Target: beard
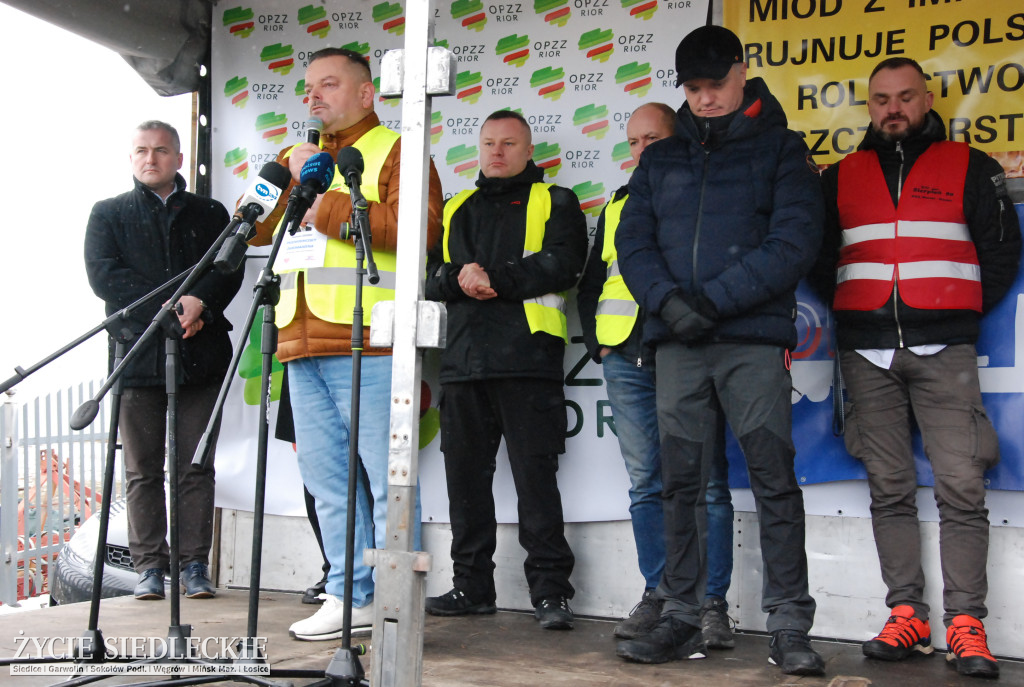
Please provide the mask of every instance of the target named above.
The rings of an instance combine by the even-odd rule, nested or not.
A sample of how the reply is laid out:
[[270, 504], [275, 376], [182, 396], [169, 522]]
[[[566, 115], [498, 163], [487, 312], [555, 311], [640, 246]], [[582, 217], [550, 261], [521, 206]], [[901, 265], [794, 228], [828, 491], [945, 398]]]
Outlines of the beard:
[[[902, 141], [920, 132], [924, 128], [925, 120], [923, 117], [920, 122], [914, 123], [903, 117], [897, 118], [888, 118], [882, 122], [881, 126], [878, 127], [871, 125], [875, 132], [880, 138], [888, 142], [894, 143]], [[894, 121], [899, 121], [906, 122], [906, 127], [901, 130], [894, 131], [886, 129], [886, 124]]]

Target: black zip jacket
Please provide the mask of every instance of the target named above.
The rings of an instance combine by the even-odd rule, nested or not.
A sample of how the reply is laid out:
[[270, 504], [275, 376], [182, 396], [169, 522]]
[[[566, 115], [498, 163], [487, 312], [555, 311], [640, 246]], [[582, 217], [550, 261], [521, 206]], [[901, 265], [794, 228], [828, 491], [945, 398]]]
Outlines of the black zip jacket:
[[[440, 382], [445, 383], [515, 377], [563, 380], [564, 347], [562, 339], [543, 332], [530, 334], [522, 300], [570, 289], [580, 277], [587, 255], [586, 221], [576, 196], [567, 188], [551, 186], [551, 214], [546, 226], [541, 250], [524, 258], [527, 201], [533, 183], [543, 181], [543, 171], [531, 161], [523, 172], [508, 179], [479, 176], [478, 189], [453, 215], [448, 242], [452, 262], [444, 262], [443, 239], [434, 246], [428, 258], [425, 292], [427, 299], [447, 302], [447, 345], [441, 355]], [[498, 297], [482, 301], [467, 297], [456, 281], [463, 266], [475, 262], [485, 270]]]
[[[1007, 194], [1001, 165], [982, 151], [971, 148], [963, 196], [964, 212], [980, 265], [983, 308], [985, 313], [1002, 299], [1015, 281], [1020, 260], [1021, 236], [1017, 215]], [[872, 311], [840, 311], [835, 313], [837, 345], [840, 350], [901, 348], [929, 344], [956, 344], [973, 343], [977, 340], [981, 315], [973, 310], [911, 308], [900, 297], [895, 287], [894, 294], [884, 306]], [[934, 111], [928, 112], [923, 128], [898, 143], [886, 140], [869, 128], [859, 150], [875, 150], [894, 204], [900, 188], [919, 157], [933, 143], [945, 140], [945, 125]], [[837, 205], [839, 162], [821, 175], [826, 201], [826, 227], [822, 251], [810, 278], [811, 284], [827, 303], [832, 304], [841, 237]]]
[[[108, 316], [131, 304], [199, 261], [229, 222], [228, 212], [218, 201], [186, 192], [184, 178], [177, 174], [175, 190], [164, 205], [156, 195], [136, 179], [134, 190], [94, 204], [87, 226], [84, 249], [87, 275], [92, 289], [105, 303]], [[191, 385], [214, 384], [222, 380], [231, 358], [230, 324], [222, 314], [241, 286], [243, 270], [226, 275], [209, 268], [188, 293], [206, 303], [209, 319], [197, 334], [180, 342], [179, 383]], [[127, 387], [158, 386], [165, 382], [165, 336], [161, 331], [129, 366], [123, 379]], [[176, 285], [165, 290], [144, 306], [133, 312], [127, 320], [114, 325], [113, 336], [135, 342], [167, 299], [175, 292]], [[110, 356], [113, 361], [114, 339], [110, 340]]]

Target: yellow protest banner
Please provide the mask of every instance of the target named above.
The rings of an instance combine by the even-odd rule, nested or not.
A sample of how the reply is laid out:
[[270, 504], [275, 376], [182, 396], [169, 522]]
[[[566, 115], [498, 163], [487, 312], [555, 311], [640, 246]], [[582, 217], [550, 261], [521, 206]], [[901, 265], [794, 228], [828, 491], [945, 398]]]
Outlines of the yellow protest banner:
[[724, 3], [724, 22], [744, 42], [749, 77], [762, 76], [784, 107], [792, 128], [802, 132], [818, 164], [833, 163], [857, 148], [869, 121], [866, 105], [868, 76], [875, 65], [889, 57], [899, 56], [917, 59], [929, 79], [929, 89], [935, 94], [934, 109], [947, 123], [948, 139], [965, 142], [992, 154], [1024, 150], [1024, 3], [1019, 0], [740, 0]]

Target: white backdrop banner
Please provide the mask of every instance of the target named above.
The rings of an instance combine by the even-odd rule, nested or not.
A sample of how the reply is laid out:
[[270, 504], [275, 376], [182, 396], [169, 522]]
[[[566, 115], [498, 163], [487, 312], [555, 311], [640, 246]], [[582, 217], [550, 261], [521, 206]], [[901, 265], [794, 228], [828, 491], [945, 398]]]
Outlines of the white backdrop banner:
[[[435, 43], [449, 48], [458, 59], [457, 96], [434, 99], [431, 125], [432, 157], [441, 177], [445, 198], [473, 186], [478, 174], [478, 133], [483, 119], [494, 110], [509, 108], [521, 111], [533, 128], [536, 162], [546, 169], [547, 179], [577, 192], [592, 231], [602, 206], [628, 178], [632, 164], [625, 138], [625, 124], [631, 111], [644, 102], [662, 101], [678, 108], [683, 96], [674, 86], [674, 50], [682, 35], [705, 21], [706, 5], [685, 0], [540, 0], [533, 2], [488, 4], [477, 0], [435, 2]], [[404, 3], [351, 1], [318, 3], [295, 9], [295, 3], [265, 0], [245, 3], [221, 2], [215, 10], [213, 40], [213, 188], [218, 199], [232, 206], [264, 164], [273, 159], [281, 148], [305, 139], [304, 73], [310, 53], [325, 47], [347, 47], [368, 56], [376, 81], [380, 59], [386, 50], [404, 47]], [[574, 320], [565, 359], [570, 435], [559, 473], [567, 521], [628, 519], [628, 482], [614, 435], [600, 368], [588, 361]], [[258, 320], [229, 400], [217, 455], [219, 507], [252, 509], [259, 393]], [[421, 430], [425, 444], [420, 460], [424, 520], [446, 521], [448, 516], [442, 457], [438, 449], [436, 409], [426, 409]], [[269, 460], [267, 513], [302, 514], [301, 486], [291, 445], [272, 440]], [[516, 521], [515, 495], [505, 457], [500, 457], [495, 489], [499, 521]], [[380, 99], [375, 109], [385, 125], [400, 131], [401, 101]], [[435, 407], [437, 397], [436, 358], [428, 355], [423, 368]], [[229, 316], [240, 327], [251, 293], [244, 287]], [[250, 260], [246, 283], [256, 281], [255, 260]], [[271, 411], [271, 423], [276, 420], [276, 400]]]
[[[681, 37], [706, 21], [705, 0], [537, 0], [533, 2], [489, 4], [476, 0], [435, 1], [435, 42], [450, 49], [458, 60], [457, 95], [433, 99], [430, 150], [447, 198], [473, 185], [478, 173], [478, 131], [485, 116], [501, 108], [519, 109], [532, 126], [536, 160], [553, 182], [575, 190], [592, 231], [602, 206], [628, 178], [632, 165], [624, 133], [629, 114], [643, 102], [661, 101], [678, 108], [684, 95], [675, 89], [674, 51]], [[368, 56], [376, 79], [381, 56], [390, 49], [403, 47], [405, 24], [403, 3], [360, 1], [316, 3], [295, 9], [295, 3], [262, 0], [240, 4], [222, 1], [215, 7], [213, 41], [213, 187], [219, 200], [232, 206], [260, 169], [284, 147], [305, 139], [304, 73], [309, 54], [324, 47], [347, 47]], [[587, 358], [574, 316], [564, 362], [569, 436], [558, 474], [567, 522], [628, 519], [628, 481], [616, 441], [601, 370]], [[805, 485], [863, 478], [863, 470], [831, 432], [831, 343], [829, 311], [804, 287], [798, 293], [798, 347], [793, 353], [794, 436], [798, 479]], [[991, 475], [995, 487], [1020, 490], [1024, 484], [1024, 435], [1017, 421], [1023, 397], [1017, 363], [1024, 317], [1024, 285], [1019, 281], [1008, 298], [987, 319], [979, 350], [986, 401], [1002, 438], [1004, 461]], [[230, 395], [218, 451], [218, 506], [252, 509], [259, 392], [259, 319], [247, 336], [248, 346]], [[420, 464], [424, 521], [448, 521], [443, 460], [438, 449], [436, 351], [426, 354]], [[301, 486], [291, 445], [272, 439], [269, 463], [267, 512], [281, 514], [303, 514]], [[737, 21], [739, 15], [761, 18], [756, 8], [789, 6], [785, 3], [727, 0], [725, 10], [748, 47], [759, 41], [777, 40], [784, 24], [799, 33], [801, 22]], [[501, 455], [495, 482], [497, 518], [504, 523], [516, 521], [516, 500], [506, 459]], [[845, 482], [825, 511], [866, 514], [863, 482]], [[785, 104], [797, 81], [789, 71], [751, 65]], [[400, 131], [401, 101], [380, 99], [375, 108], [385, 125]], [[861, 12], [848, 30], [872, 36], [888, 16]], [[730, 481], [735, 488], [747, 485], [742, 457], [730, 442]], [[244, 287], [228, 316], [240, 325], [248, 308], [249, 290]], [[826, 116], [819, 109], [808, 111], [797, 104], [792, 109], [801, 129], [811, 130], [804, 118]], [[917, 443], [920, 483], [930, 484], [930, 471]], [[245, 283], [255, 282], [260, 253], [252, 252]], [[1019, 40], [1017, 14], [1009, 20], [1014, 28], [1008, 40]], [[270, 415], [272, 431], [278, 406], [276, 389]], [[994, 6], [1003, 10], [1010, 0], [998, 0]]]

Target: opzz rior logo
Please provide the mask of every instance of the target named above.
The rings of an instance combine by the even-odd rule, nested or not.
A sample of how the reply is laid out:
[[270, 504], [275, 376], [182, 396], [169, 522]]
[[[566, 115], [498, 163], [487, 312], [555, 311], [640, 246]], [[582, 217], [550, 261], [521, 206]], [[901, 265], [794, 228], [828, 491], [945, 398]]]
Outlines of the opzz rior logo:
[[543, 15], [543, 20], [549, 24], [555, 26], [564, 27], [570, 19], [571, 13], [571, 9], [567, 0], [534, 0], [534, 10], [536, 14]]
[[589, 104], [579, 108], [574, 112], [573, 119], [573, 125], [581, 127], [581, 132], [589, 137], [597, 139], [602, 139], [607, 133], [609, 128], [608, 113], [608, 108], [604, 105]]
[[448, 150], [446, 154], [446, 164], [451, 167], [453, 172], [465, 178], [470, 179], [475, 176], [479, 168], [478, 149], [473, 145], [459, 144]]
[[658, 0], [621, 0], [621, 5], [623, 9], [628, 9], [630, 17], [639, 18], [645, 21], [649, 20], [654, 15], [658, 8]]
[[530, 58], [530, 41], [529, 36], [520, 36], [516, 33], [503, 37], [497, 42], [495, 49], [496, 55], [501, 56], [505, 64], [511, 64], [516, 67], [521, 67]]
[[298, 9], [298, 21], [300, 26], [306, 26], [306, 33], [321, 39], [325, 39], [330, 30], [330, 22], [327, 17], [326, 10], [322, 5], [308, 5]]
[[243, 76], [234, 76], [225, 82], [224, 91], [225, 97], [231, 98], [231, 104], [239, 108], [244, 108], [248, 101], [249, 95], [249, 83], [247, 77]]
[[250, 8], [239, 6], [224, 11], [222, 18], [223, 25], [228, 28], [229, 34], [241, 38], [247, 38], [254, 30], [254, 11]]
[[372, 9], [372, 16], [375, 23], [381, 24], [381, 28], [390, 33], [397, 36], [404, 35], [405, 23], [405, 18], [402, 13], [403, 11], [402, 5], [385, 1], [381, 3], [374, 5]]
[[563, 68], [547, 66], [536, 71], [531, 75], [530, 84], [531, 88], [537, 88], [540, 96], [554, 101], [558, 100], [565, 91], [565, 76]]
[[596, 28], [581, 35], [578, 41], [578, 47], [581, 51], [585, 51], [586, 57], [594, 61], [605, 62], [611, 57], [614, 51], [614, 34], [611, 29], [604, 29]]
[[264, 47], [260, 54], [260, 61], [266, 63], [268, 69], [283, 76], [288, 74], [294, 65], [293, 48], [292, 44], [284, 45], [280, 43], [275, 43]]
[[451, 5], [450, 10], [452, 18], [460, 21], [460, 25], [464, 28], [473, 30], [478, 32], [482, 31], [487, 22], [487, 17], [481, 0], [455, 0]]

